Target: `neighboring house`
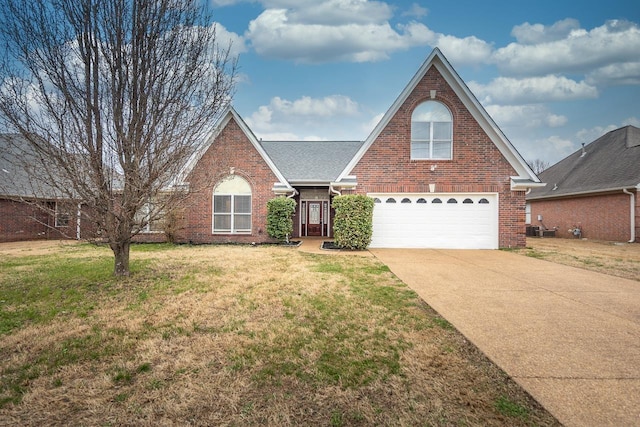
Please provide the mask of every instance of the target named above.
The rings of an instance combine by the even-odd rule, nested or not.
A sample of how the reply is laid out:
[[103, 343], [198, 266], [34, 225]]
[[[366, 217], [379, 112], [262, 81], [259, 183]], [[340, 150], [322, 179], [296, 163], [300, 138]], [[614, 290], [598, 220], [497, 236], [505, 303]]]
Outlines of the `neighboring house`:
[[55, 190], [46, 184], [46, 180], [40, 178], [47, 176], [47, 172], [37, 169], [38, 162], [29, 160], [34, 154], [21, 136], [14, 134], [0, 135], [0, 242], [20, 241], [46, 239], [70, 239], [81, 238], [79, 217], [77, 204], [56, 194]]
[[581, 237], [600, 240], [638, 242], [640, 230], [640, 202], [637, 191], [640, 187], [640, 129], [633, 126], [625, 126], [604, 135], [542, 172], [539, 177], [547, 183], [546, 187], [533, 189], [527, 197], [527, 219], [532, 226], [555, 230], [558, 237]]
[[[374, 199], [372, 247], [479, 248], [517, 247], [525, 245], [525, 193], [532, 188], [543, 185], [481, 105], [439, 50], [435, 48], [365, 141], [260, 141], [234, 109], [229, 107], [213, 133], [185, 166], [182, 175], [174, 178], [173, 185], [181, 191], [189, 190], [189, 198], [184, 206], [176, 206], [170, 222], [172, 239], [178, 242], [205, 243], [259, 243], [272, 241], [266, 232], [267, 201], [277, 196], [292, 197], [296, 202], [293, 237], [316, 236], [332, 238], [334, 212], [330, 205], [337, 194], [366, 194]], [[138, 240], [156, 241], [162, 239], [162, 229], [155, 227], [137, 236]], [[3, 228], [10, 227], [5, 214], [0, 219]], [[30, 232], [23, 235], [32, 239], [36, 235]], [[13, 206], [10, 216], [20, 209]]]
[[297, 202], [293, 237], [318, 236], [332, 237], [332, 198], [338, 194], [365, 194], [375, 198], [372, 247], [490, 248], [523, 246], [525, 242], [525, 192], [533, 187], [543, 185], [477, 100], [439, 50], [435, 49], [430, 55], [365, 141], [327, 141], [303, 142], [259, 140], [234, 109], [229, 108], [214, 134], [188, 164], [183, 176], [175, 181], [183, 187], [189, 185], [190, 199], [185, 210], [177, 240], [196, 243], [221, 242], [269, 242], [266, 230], [267, 200], [279, 195], [294, 198]]

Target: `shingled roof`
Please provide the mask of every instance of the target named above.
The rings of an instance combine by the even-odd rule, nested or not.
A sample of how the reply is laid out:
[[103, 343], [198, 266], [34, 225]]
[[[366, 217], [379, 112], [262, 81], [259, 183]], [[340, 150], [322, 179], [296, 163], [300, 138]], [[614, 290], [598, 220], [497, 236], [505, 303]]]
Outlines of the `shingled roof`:
[[364, 141], [261, 141], [261, 145], [288, 182], [298, 185], [311, 184], [326, 184], [336, 181], [340, 174], [362, 145]]
[[49, 171], [43, 169], [38, 155], [23, 136], [16, 134], [0, 134], [0, 196], [14, 198], [38, 198], [53, 199], [61, 197], [60, 192], [46, 182]]
[[640, 185], [640, 129], [630, 125], [612, 131], [604, 135], [542, 172], [539, 177], [542, 181], [547, 183], [546, 187], [532, 189], [526, 199], [530, 200], [602, 192], [632, 188]]

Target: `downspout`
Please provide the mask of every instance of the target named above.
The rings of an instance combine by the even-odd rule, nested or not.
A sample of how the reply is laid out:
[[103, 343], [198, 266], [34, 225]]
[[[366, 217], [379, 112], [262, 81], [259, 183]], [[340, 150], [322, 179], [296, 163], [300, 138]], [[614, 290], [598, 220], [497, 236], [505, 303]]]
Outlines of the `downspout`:
[[341, 195], [341, 192], [337, 190], [336, 191], [332, 185], [330, 185], [329, 188], [330, 192], [331, 192], [339, 196]]
[[294, 188], [293, 190], [292, 188], [292, 192], [291, 194], [286, 196], [288, 198], [292, 198], [296, 196], [298, 194], [299, 194], [297, 190]]
[[77, 207], [76, 236], [76, 240], [80, 240], [81, 238], [81, 211], [82, 205], [78, 203]]
[[631, 237], [628, 243], [634, 243], [636, 239], [635, 226], [635, 193], [627, 190], [628, 189], [623, 189], [623, 193], [630, 195], [630, 233]]

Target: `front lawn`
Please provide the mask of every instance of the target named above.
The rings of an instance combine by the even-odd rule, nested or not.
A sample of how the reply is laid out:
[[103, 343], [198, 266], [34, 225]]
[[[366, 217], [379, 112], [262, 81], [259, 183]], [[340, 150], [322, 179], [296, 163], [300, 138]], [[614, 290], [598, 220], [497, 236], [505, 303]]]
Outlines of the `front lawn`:
[[305, 254], [291, 248], [272, 247], [143, 245], [132, 248], [132, 277], [118, 280], [111, 277], [112, 259], [108, 248], [81, 245], [61, 247], [47, 254], [4, 256], [0, 264], [0, 425], [331, 425], [558, 425], [554, 419], [374, 258]]

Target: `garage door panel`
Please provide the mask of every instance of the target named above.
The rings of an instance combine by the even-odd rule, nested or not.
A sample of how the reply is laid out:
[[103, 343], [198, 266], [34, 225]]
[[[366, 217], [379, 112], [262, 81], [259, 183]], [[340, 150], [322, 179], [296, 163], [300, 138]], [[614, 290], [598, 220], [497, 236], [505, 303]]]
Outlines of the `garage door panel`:
[[[482, 248], [493, 249], [498, 247], [498, 197], [494, 194], [461, 193], [457, 194], [396, 194], [374, 195], [381, 202], [374, 205], [373, 232], [371, 247], [452, 248]], [[397, 203], [385, 203], [389, 198], [393, 198]], [[408, 199], [412, 203], [399, 203], [404, 199]], [[458, 203], [446, 203], [452, 198]], [[427, 203], [417, 203], [418, 199]], [[433, 203], [439, 199], [442, 203]]]

